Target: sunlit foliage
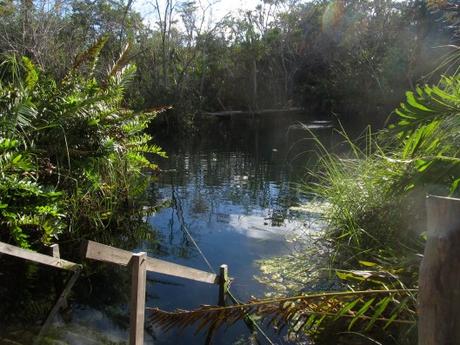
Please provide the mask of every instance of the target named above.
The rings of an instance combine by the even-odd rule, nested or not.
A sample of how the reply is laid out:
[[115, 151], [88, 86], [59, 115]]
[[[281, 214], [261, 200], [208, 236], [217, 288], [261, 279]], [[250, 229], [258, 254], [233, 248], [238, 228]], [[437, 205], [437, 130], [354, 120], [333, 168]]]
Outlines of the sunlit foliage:
[[73, 66], [62, 80], [55, 80], [39, 69], [27, 57], [19, 58], [14, 55], [4, 56], [1, 63], [0, 96], [0, 144], [1, 148], [0, 167], [1, 209], [2, 239], [15, 242], [24, 247], [40, 242], [46, 243], [63, 233], [73, 236], [105, 228], [122, 208], [128, 208], [135, 198], [143, 193], [148, 182], [147, 170], [156, 170], [156, 166], [146, 155], [159, 155], [165, 158], [165, 153], [157, 146], [151, 144], [151, 137], [144, 132], [156, 112], [135, 112], [124, 108], [124, 93], [135, 72], [135, 66], [126, 64], [126, 50], [103, 77], [95, 75], [98, 57], [108, 38], [104, 37], [77, 57]]

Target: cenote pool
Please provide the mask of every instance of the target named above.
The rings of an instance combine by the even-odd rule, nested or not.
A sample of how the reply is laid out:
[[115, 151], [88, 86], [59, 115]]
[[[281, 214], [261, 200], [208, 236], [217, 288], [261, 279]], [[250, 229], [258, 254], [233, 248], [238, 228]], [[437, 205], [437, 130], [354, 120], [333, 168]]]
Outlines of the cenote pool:
[[[170, 157], [159, 162], [162, 172], [149, 190], [149, 200], [155, 205], [163, 203], [163, 207], [145, 219], [149, 236], [140, 238], [137, 242], [118, 240], [117, 245], [133, 251], [146, 251], [150, 256], [204, 270], [217, 270], [221, 264], [227, 264], [232, 278], [231, 290], [240, 300], [249, 300], [251, 296], [262, 297], [273, 292], [270, 286], [260, 282], [260, 261], [302, 250], [305, 234], [321, 230], [321, 223], [317, 217], [295, 213], [295, 206], [309, 202], [298, 184], [302, 180], [310, 157], [314, 157], [312, 141], [300, 140], [308, 134], [299, 128], [295, 119], [263, 121], [248, 120], [236, 121], [218, 121], [207, 124], [209, 129], [200, 133], [214, 133], [212, 137], [188, 139], [160, 140]], [[72, 293], [68, 308], [55, 320], [51, 329], [42, 339], [41, 344], [127, 344], [128, 308], [130, 279], [128, 269], [100, 263], [88, 262]], [[55, 270], [24, 263], [18, 259], [1, 256], [0, 277], [1, 316], [0, 321], [0, 344], [32, 344], [41, 323], [56, 299], [66, 275]], [[194, 308], [204, 304], [217, 304], [218, 287], [148, 272], [147, 306], [168, 310]], [[206, 332], [195, 335], [193, 329], [162, 333], [158, 328], [148, 326], [145, 344], [206, 344]], [[215, 333], [213, 344], [235, 344], [266, 343], [262, 337], [252, 337], [244, 321]], [[316, 133], [327, 141], [332, 131], [317, 122], [310, 125]], [[284, 337], [267, 330], [268, 334], [276, 344], [289, 343]], [[211, 266], [209, 267], [188, 236], [185, 230], [190, 232]]]

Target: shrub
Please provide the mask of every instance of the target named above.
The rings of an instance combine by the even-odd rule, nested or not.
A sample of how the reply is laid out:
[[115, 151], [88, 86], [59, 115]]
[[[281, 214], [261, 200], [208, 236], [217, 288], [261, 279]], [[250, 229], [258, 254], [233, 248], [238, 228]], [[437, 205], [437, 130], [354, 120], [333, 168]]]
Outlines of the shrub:
[[103, 38], [78, 57], [73, 67], [62, 80], [55, 80], [38, 70], [29, 59], [12, 56], [4, 57], [1, 66], [0, 93], [0, 187], [2, 191], [0, 221], [8, 231], [0, 236], [25, 247], [30, 245], [30, 240], [35, 239], [45, 243], [62, 232], [72, 236], [80, 236], [84, 233], [107, 228], [121, 210], [127, 207], [144, 192], [148, 182], [146, 170], [156, 170], [156, 165], [147, 158], [147, 153], [166, 157], [161, 148], [150, 143], [152, 138], [143, 132], [155, 116], [155, 112], [136, 113], [123, 107], [124, 90], [133, 77], [136, 67], [127, 64], [127, 48], [104, 77], [96, 77], [97, 56], [107, 40]]

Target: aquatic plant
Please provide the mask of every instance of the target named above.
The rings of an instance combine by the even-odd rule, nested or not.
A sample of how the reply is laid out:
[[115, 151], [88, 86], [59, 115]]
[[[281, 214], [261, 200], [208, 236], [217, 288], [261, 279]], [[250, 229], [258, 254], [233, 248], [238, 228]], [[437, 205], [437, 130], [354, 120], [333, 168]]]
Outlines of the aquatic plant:
[[[369, 131], [359, 143], [352, 142], [344, 131], [339, 132], [345, 139], [347, 150], [338, 154], [331, 152], [318, 142], [321, 153], [318, 166], [310, 175], [312, 179], [307, 187], [308, 191], [331, 203], [325, 214], [328, 225], [326, 236], [333, 248], [331, 268], [342, 281], [346, 289], [354, 290], [362, 288], [363, 282], [368, 289], [401, 287], [407, 289], [418, 288], [418, 268], [422, 254], [426, 227], [425, 212], [425, 195], [432, 193], [446, 195], [458, 195], [460, 173], [459, 148], [459, 126], [460, 76], [443, 76], [438, 85], [424, 85], [406, 93], [406, 101], [394, 112], [399, 120], [384, 130], [374, 134]], [[413, 329], [400, 338], [391, 333], [372, 334], [375, 341], [409, 343], [415, 336]], [[403, 308], [408, 307], [407, 300], [402, 299], [398, 301]], [[369, 336], [369, 330], [364, 328], [359, 334]], [[414, 310], [415, 305], [413, 300], [410, 309]], [[336, 331], [343, 332], [339, 326]]]

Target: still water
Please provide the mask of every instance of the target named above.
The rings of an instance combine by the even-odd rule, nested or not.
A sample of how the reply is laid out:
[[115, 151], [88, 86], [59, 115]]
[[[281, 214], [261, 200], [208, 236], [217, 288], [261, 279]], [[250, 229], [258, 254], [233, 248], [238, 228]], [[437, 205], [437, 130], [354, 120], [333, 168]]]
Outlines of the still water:
[[[220, 264], [227, 264], [232, 278], [231, 292], [244, 302], [253, 296], [262, 297], [271, 289], [257, 280], [260, 260], [288, 254], [299, 249], [298, 241], [306, 230], [305, 219], [292, 212], [292, 206], [308, 203], [309, 199], [302, 193], [298, 183], [302, 180], [310, 157], [312, 146], [308, 140], [302, 140], [306, 135], [306, 131], [300, 131], [294, 119], [263, 121], [246, 120], [237, 122], [223, 121], [208, 124], [199, 131], [208, 137], [196, 137], [192, 140], [177, 138], [173, 141], [164, 139], [162, 144], [169, 154], [169, 158], [159, 162], [162, 172], [148, 192], [153, 205], [164, 203], [164, 207], [145, 219], [151, 234], [150, 238], [119, 245], [131, 251], [146, 251], [149, 256], [208, 271], [218, 271]], [[74, 288], [68, 309], [55, 320], [52, 329], [43, 339], [42, 344], [126, 344], [128, 319], [127, 304], [129, 299], [130, 277], [127, 269], [101, 264], [88, 263], [88, 273], [84, 273]], [[50, 269], [27, 264], [12, 258], [2, 257], [0, 284], [3, 314], [0, 318], [0, 344], [29, 344], [38, 332], [40, 323], [62, 287], [59, 283], [65, 276]], [[195, 308], [204, 304], [216, 304], [218, 295], [217, 286], [152, 273], [148, 273], [146, 306], [167, 310]], [[206, 333], [194, 334], [193, 330], [174, 330], [165, 334], [155, 327], [148, 326], [145, 344], [205, 344]], [[245, 344], [254, 342], [246, 325], [241, 322], [215, 333], [213, 344]], [[325, 139], [331, 132], [320, 123], [312, 123], [311, 127]], [[267, 330], [269, 336], [278, 344], [288, 343], [286, 339]], [[309, 220], [308, 230], [320, 229], [320, 223], [315, 224]], [[265, 340], [259, 336], [256, 340], [263, 344]]]

